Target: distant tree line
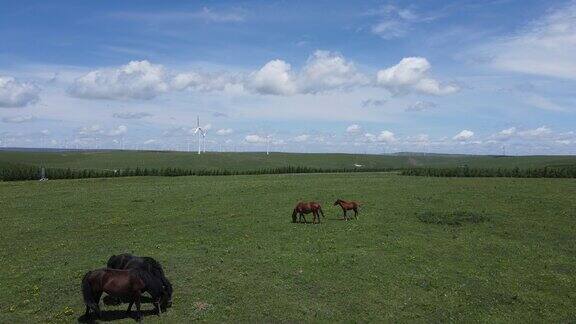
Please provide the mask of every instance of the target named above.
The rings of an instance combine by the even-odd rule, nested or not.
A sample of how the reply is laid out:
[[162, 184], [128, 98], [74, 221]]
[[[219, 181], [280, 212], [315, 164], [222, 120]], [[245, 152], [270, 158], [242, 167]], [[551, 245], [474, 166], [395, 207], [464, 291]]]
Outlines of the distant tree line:
[[[267, 168], [248, 170], [197, 169], [175, 168], [170, 167], [164, 168], [127, 168], [115, 170], [90, 169], [50, 168], [45, 168], [45, 177], [49, 179], [70, 179], [93, 178], [127, 177], [136, 176], [218, 176], [241, 175], [280, 174], [305, 173], [336, 173], [359, 172], [386, 172], [395, 170], [391, 168], [315, 168], [299, 166], [284, 166], [286, 167]], [[41, 168], [33, 166], [17, 165], [0, 165], [0, 180], [5, 181], [39, 180], [41, 177]]]
[[[170, 167], [162, 168], [127, 168], [114, 170], [92, 169], [45, 168], [45, 177], [49, 179], [109, 178], [116, 177], [147, 176], [165, 176], [169, 177], [182, 176], [218, 176], [241, 175], [284, 174], [307, 173], [339, 173], [362, 172], [385, 172], [398, 171], [401, 175], [410, 176], [451, 177], [503, 177], [526, 178], [576, 178], [576, 165], [535, 168], [475, 168], [463, 167], [441, 168], [411, 168], [407, 169], [389, 168], [318, 168], [299, 166], [288, 166], [273, 168], [265, 168], [250, 170], [198, 169], [174, 168]], [[0, 181], [40, 180], [41, 176], [41, 168], [36, 166], [13, 164], [0, 164]]]
[[446, 177], [502, 177], [525, 178], [576, 178], [576, 165], [570, 166], [551, 167], [531, 168], [517, 168], [519, 167], [505, 169], [503, 168], [475, 168], [463, 167], [441, 168], [417, 168], [405, 169], [400, 172], [401, 175], [412, 176]]

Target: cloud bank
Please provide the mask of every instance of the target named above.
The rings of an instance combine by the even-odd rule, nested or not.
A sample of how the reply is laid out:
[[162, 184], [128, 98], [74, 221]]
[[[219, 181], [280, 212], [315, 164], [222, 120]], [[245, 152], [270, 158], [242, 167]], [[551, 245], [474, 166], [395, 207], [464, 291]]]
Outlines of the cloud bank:
[[[293, 71], [291, 64], [279, 59], [271, 60], [255, 71], [248, 73], [233, 73], [229, 72], [209, 73], [198, 71], [190, 71], [179, 73], [167, 70], [163, 65], [151, 63], [147, 61], [132, 61], [120, 67], [94, 70], [76, 79], [67, 91], [72, 96], [86, 99], [135, 100], [150, 100], [164, 93], [187, 90], [203, 92], [224, 91], [231, 91], [265, 95], [284, 96], [318, 94], [334, 91], [345, 91], [360, 87], [381, 87], [396, 95], [400, 95], [415, 92], [433, 95], [447, 95], [460, 91], [457, 85], [444, 84], [428, 75], [431, 65], [426, 58], [412, 57], [402, 59], [397, 65], [378, 71], [373, 78], [359, 71], [354, 63], [348, 60], [338, 53], [318, 50], [310, 56], [300, 71]], [[378, 101], [370, 103], [380, 105], [384, 102]]]

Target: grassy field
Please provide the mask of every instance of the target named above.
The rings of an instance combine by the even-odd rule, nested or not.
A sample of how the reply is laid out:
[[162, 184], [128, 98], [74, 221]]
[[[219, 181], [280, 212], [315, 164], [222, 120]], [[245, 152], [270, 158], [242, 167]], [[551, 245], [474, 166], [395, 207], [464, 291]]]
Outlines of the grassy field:
[[[79, 286], [81, 277], [87, 270], [102, 267], [110, 255], [125, 252], [153, 256], [162, 262], [175, 288], [174, 306], [163, 317], [147, 316], [146, 322], [188, 322], [196, 319], [215, 322], [342, 321], [405, 322], [421, 321], [436, 322], [576, 322], [576, 200], [576, 181], [567, 179], [443, 178], [404, 177], [380, 173], [352, 174], [232, 176], [228, 177], [129, 178], [0, 183], [1, 226], [0, 255], [0, 322], [75, 321], [84, 312]], [[300, 199], [322, 201], [327, 218], [319, 225], [290, 223], [292, 206]], [[330, 204], [337, 198], [356, 199], [363, 203], [359, 221], [339, 221], [340, 211]], [[455, 211], [481, 216], [476, 223], [443, 222], [445, 212], [452, 218]], [[110, 318], [122, 318], [125, 306], [103, 306]], [[149, 303], [143, 309], [153, 309]]]
[[56, 168], [89, 169], [101, 169], [178, 167], [183, 168], [200, 169], [250, 170], [288, 166], [304, 166], [312, 168], [354, 168], [354, 164], [360, 164], [367, 168], [443, 167], [452, 167], [464, 165], [471, 167], [518, 168], [553, 166], [576, 165], [576, 156], [484, 156], [462, 155], [378, 155], [273, 153], [268, 156], [263, 153], [215, 153], [211, 152], [201, 155], [185, 152], [127, 151], [43, 152], [30, 152], [0, 151], [0, 163], [12, 163], [34, 165]]

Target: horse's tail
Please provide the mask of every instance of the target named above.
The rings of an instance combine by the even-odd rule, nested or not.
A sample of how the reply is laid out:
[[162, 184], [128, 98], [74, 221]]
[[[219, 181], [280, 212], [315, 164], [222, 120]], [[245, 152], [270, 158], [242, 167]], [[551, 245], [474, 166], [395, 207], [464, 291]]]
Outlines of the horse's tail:
[[296, 207], [293, 211], [292, 216], [293, 223], [296, 223], [297, 221], [297, 212], [298, 214]]
[[93, 293], [92, 287], [90, 283], [89, 277], [92, 271], [88, 271], [84, 276], [82, 280], [82, 291], [84, 303], [91, 309], [95, 311], [98, 311], [99, 309], [98, 305], [94, 298]]

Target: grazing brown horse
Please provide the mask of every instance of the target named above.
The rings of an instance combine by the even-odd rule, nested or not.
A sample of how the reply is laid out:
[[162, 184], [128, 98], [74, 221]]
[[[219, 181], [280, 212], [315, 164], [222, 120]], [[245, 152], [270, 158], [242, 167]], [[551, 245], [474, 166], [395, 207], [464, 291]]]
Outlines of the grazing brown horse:
[[338, 205], [342, 208], [344, 215], [344, 220], [348, 220], [347, 214], [347, 210], [353, 210], [355, 214], [354, 215], [355, 219], [357, 219], [358, 212], [358, 208], [360, 204], [354, 201], [346, 201], [339, 199], [334, 203], [335, 206]]
[[93, 270], [86, 273], [82, 281], [82, 290], [84, 302], [86, 306], [85, 317], [90, 316], [90, 310], [94, 311], [99, 318], [101, 316], [99, 305], [100, 298], [103, 292], [114, 297], [125, 298], [130, 298], [130, 302], [126, 313], [130, 313], [133, 304], [136, 304], [137, 313], [136, 317], [139, 321], [142, 316], [140, 309], [140, 296], [142, 292], [147, 291], [152, 294], [153, 302], [159, 316], [159, 303], [160, 299], [164, 293], [161, 284], [145, 272], [137, 270], [121, 270], [115, 269], [103, 268], [101, 269]]
[[313, 223], [316, 223], [316, 219], [318, 219], [318, 223], [320, 223], [320, 213], [324, 217], [322, 209], [319, 203], [315, 202], [310, 202], [306, 203], [302, 202], [299, 202], [294, 209], [292, 215], [293, 223], [297, 222], [296, 216], [299, 215], [299, 219], [298, 222], [301, 222], [303, 218], [305, 223], [307, 222], [304, 215], [311, 213], [313, 214]]
[[151, 276], [156, 278], [162, 285], [166, 294], [166, 298], [161, 306], [161, 310], [165, 310], [172, 305], [172, 296], [173, 290], [172, 285], [165, 275], [162, 267], [160, 263], [151, 257], [140, 257], [127, 253], [118, 255], [114, 255], [109, 258], [107, 263], [107, 267], [113, 269], [135, 269], [148, 272]]

